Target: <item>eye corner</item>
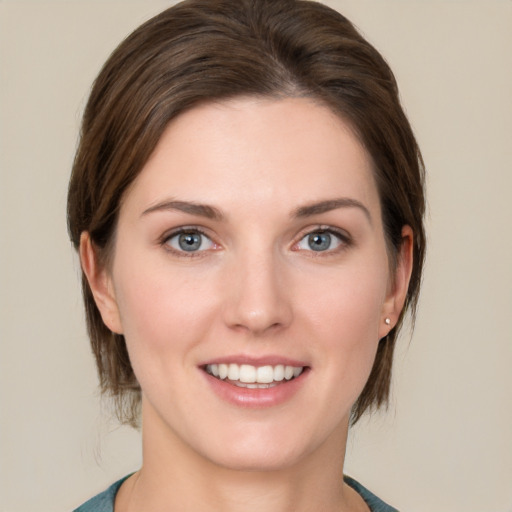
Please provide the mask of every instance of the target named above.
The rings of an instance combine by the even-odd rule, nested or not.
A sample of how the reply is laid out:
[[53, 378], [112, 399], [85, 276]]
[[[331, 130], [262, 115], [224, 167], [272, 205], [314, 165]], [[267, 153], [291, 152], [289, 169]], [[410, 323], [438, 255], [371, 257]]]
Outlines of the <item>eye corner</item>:
[[303, 251], [315, 256], [336, 254], [346, 249], [352, 245], [352, 239], [348, 233], [339, 229], [329, 226], [317, 226], [301, 233], [298, 241], [293, 244], [292, 251]]
[[184, 226], [168, 231], [162, 235], [158, 243], [168, 252], [179, 257], [199, 257], [204, 256], [207, 252], [219, 250], [220, 246], [211, 239], [213, 238], [198, 227], [188, 226]]

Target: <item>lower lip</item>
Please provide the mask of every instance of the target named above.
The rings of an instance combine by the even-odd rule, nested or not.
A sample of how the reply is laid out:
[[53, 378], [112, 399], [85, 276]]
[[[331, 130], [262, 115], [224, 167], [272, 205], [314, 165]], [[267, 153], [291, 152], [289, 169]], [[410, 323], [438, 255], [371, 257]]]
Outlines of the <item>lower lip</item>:
[[291, 399], [300, 389], [306, 380], [310, 370], [306, 367], [299, 376], [289, 381], [284, 380], [280, 383], [272, 387], [266, 388], [247, 388], [239, 387], [228, 382], [219, 379], [201, 370], [212, 389], [220, 398], [230, 403], [239, 407], [254, 408], [265, 408], [279, 405]]

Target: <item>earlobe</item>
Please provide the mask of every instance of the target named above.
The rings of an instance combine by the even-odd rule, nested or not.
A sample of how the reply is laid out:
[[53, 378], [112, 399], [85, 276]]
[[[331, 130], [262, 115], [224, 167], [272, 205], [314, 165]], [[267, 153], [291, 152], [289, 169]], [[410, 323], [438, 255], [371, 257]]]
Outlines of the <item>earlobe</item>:
[[79, 253], [82, 269], [86, 277], [93, 295], [96, 304], [106, 326], [115, 333], [122, 334], [122, 328], [119, 311], [114, 291], [110, 274], [104, 266], [99, 263], [97, 254], [93, 243], [88, 232], [83, 231], [81, 235], [80, 242]]
[[405, 303], [413, 266], [413, 232], [411, 226], [405, 225], [402, 229], [402, 241], [399, 253], [398, 252], [395, 271], [388, 295], [384, 304], [382, 312], [382, 320], [379, 335], [380, 338], [385, 337], [396, 324]]

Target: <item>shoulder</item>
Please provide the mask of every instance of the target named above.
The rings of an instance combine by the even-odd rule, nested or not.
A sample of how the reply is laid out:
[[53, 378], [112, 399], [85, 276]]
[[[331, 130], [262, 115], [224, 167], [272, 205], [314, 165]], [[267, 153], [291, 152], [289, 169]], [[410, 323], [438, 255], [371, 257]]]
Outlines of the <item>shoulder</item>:
[[89, 500], [73, 511], [74, 512], [114, 512], [114, 503], [116, 495], [121, 485], [128, 477], [129, 475], [111, 485], [108, 489]]
[[[76, 509], [72, 512], [114, 512], [114, 504], [116, 495], [121, 485], [128, 477], [129, 475], [111, 485], [108, 489], [92, 498]], [[369, 507], [371, 512], [398, 512], [396, 509], [388, 505], [355, 480], [345, 475], [344, 481], [357, 492], [360, 494]]]
[[353, 488], [364, 500], [370, 509], [371, 512], [398, 512], [395, 508], [391, 507], [364, 487], [358, 482], [348, 476], [344, 476], [344, 480], [346, 484]]

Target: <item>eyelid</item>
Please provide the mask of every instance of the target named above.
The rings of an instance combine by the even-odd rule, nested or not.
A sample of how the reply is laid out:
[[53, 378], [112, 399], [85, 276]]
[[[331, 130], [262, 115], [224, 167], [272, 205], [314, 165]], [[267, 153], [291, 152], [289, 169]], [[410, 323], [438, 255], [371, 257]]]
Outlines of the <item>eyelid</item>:
[[329, 249], [325, 251], [318, 251], [315, 255], [331, 254], [347, 248], [353, 245], [353, 240], [351, 235], [346, 230], [329, 225], [317, 225], [308, 227], [300, 231], [295, 242], [293, 244], [292, 249], [297, 251], [302, 250], [306, 252], [316, 252], [312, 250], [300, 249], [296, 248], [300, 242], [302, 242], [306, 237], [316, 233], [327, 233], [334, 236], [339, 239], [341, 246], [334, 249]]
[[[171, 229], [167, 231], [158, 239], [158, 243], [167, 251], [181, 257], [197, 257], [204, 256], [206, 252], [217, 249], [219, 246], [207, 232], [202, 227], [190, 225], [188, 226], [182, 226]], [[201, 249], [196, 251], [188, 251], [180, 250], [170, 246], [169, 240], [181, 234], [198, 234], [210, 241], [214, 248]]]
[[[220, 246], [204, 228], [196, 225], [187, 225], [170, 229], [162, 234], [157, 243], [165, 248], [164, 249], [179, 256], [190, 257], [199, 257], [212, 250], [218, 250]], [[298, 244], [306, 237], [315, 233], [327, 233], [336, 237], [340, 242], [341, 247], [318, 252], [316, 255], [336, 253], [353, 245], [353, 241], [352, 237], [346, 230], [330, 225], [318, 224], [320, 225], [310, 226], [301, 230], [296, 237], [291, 249], [297, 251], [314, 252], [316, 251], [297, 248]], [[204, 249], [189, 252], [173, 248], [167, 243], [170, 239], [181, 234], [186, 234], [188, 233], [196, 233], [206, 238], [213, 244], [213, 248]]]

